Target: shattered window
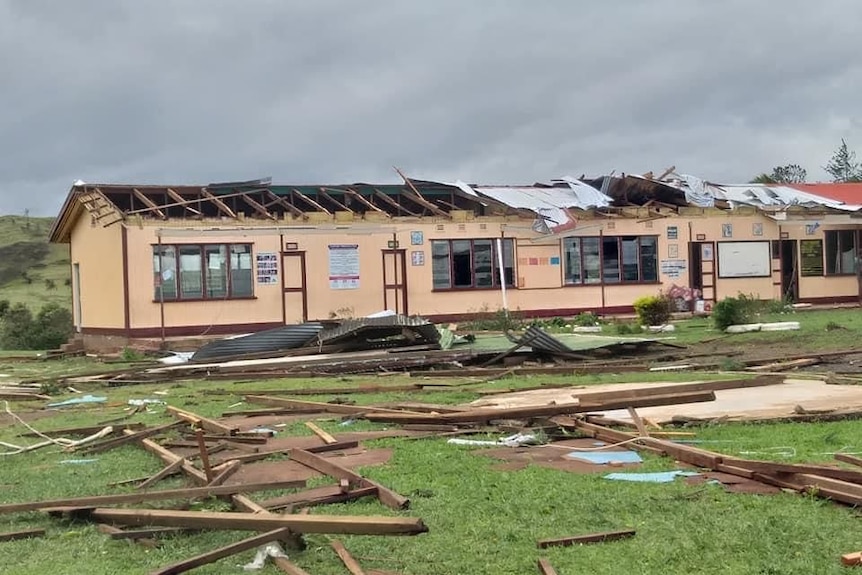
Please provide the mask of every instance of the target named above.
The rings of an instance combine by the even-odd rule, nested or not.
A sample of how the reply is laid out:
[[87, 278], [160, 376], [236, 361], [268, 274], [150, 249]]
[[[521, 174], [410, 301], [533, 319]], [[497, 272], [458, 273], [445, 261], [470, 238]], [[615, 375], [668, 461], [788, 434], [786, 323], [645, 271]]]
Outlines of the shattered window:
[[564, 280], [566, 285], [591, 284], [606, 283], [604, 284], [651, 282], [658, 281], [657, 236], [604, 236], [602, 237], [582, 237], [564, 238], [563, 243]]
[[[432, 266], [433, 286], [435, 290], [446, 289], [489, 288], [500, 287], [500, 272], [497, 239], [476, 239], [474, 240], [432, 240]], [[503, 278], [507, 286], [514, 286], [515, 271], [514, 262], [514, 244], [512, 239], [502, 239]]]
[[236, 298], [253, 296], [252, 267], [252, 250], [250, 244], [182, 244], [153, 246], [154, 299], [167, 301]]
[[835, 275], [856, 273], [856, 255], [855, 230], [827, 230], [825, 234], [826, 264], [826, 273]]

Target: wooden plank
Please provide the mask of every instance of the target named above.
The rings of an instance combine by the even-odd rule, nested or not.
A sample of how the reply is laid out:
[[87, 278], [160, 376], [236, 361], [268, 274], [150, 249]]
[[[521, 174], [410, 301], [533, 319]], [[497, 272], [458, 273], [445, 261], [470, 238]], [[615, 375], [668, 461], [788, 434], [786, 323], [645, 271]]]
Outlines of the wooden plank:
[[629, 407], [641, 407], [713, 401], [716, 397], [713, 391], [649, 396], [640, 398], [622, 398], [593, 403], [575, 402], [564, 404], [556, 404], [516, 407], [496, 409], [492, 408], [483, 408], [456, 413], [434, 414], [386, 413], [375, 411], [367, 411], [364, 417], [371, 421], [392, 423], [485, 423], [492, 420], [509, 419], [523, 419], [557, 415], [621, 409]]
[[167, 465], [161, 470], [143, 482], [136, 486], [137, 489], [144, 489], [148, 488], [164, 478], [182, 472], [182, 467], [186, 460], [184, 459], [178, 459], [175, 461]]
[[280, 539], [290, 534], [289, 530], [284, 528], [277, 528], [265, 533], [251, 537], [170, 565], [152, 572], [152, 575], [173, 575], [186, 572], [195, 568], [212, 563], [220, 559], [243, 552]]
[[307, 409], [316, 408], [323, 412], [353, 415], [359, 415], [369, 413], [380, 413], [399, 414], [410, 413], [402, 410], [398, 410], [383, 408], [372, 406], [362, 406], [310, 401], [270, 396], [246, 395], [244, 399], [252, 403], [258, 403], [266, 405], [276, 405], [286, 407], [302, 409]]
[[207, 448], [202, 430], [198, 429], [196, 438], [199, 450], [199, 454], [204, 471], [205, 476], [208, 484], [212, 482], [213, 478], [213, 472], [210, 463]]
[[404, 194], [413, 201], [432, 211], [436, 215], [444, 217], [452, 217], [448, 213], [436, 206], [432, 203], [425, 199], [413, 183], [396, 167], [395, 170], [402, 178], [407, 186], [409, 187], [413, 194]]
[[629, 414], [633, 421], [638, 431], [638, 434], [643, 437], [648, 437], [649, 433], [643, 421], [638, 413], [634, 407], [628, 407], [627, 409]]
[[[145, 439], [140, 441], [141, 446], [146, 450], [160, 458], [164, 462], [169, 464], [179, 459], [186, 459], [163, 447], [151, 439]], [[204, 473], [195, 467], [191, 462], [185, 461], [182, 465], [183, 472], [199, 485], [205, 485], [208, 481]], [[125, 433], [133, 433], [127, 430]]]
[[148, 197], [136, 188], [132, 188], [132, 191], [135, 197], [137, 198], [149, 208], [149, 210], [155, 212], [159, 218], [163, 219], [167, 219], [165, 213], [161, 210], [159, 206]]
[[372, 486], [351, 488], [346, 493], [338, 486], [327, 485], [265, 500], [259, 504], [268, 510], [275, 510], [289, 508], [304, 507], [325, 504], [346, 502], [368, 496], [377, 496], [377, 488]]
[[255, 200], [248, 194], [242, 194], [241, 198], [247, 203], [258, 213], [267, 219], [276, 220], [276, 216], [271, 213], [261, 204]]
[[339, 442], [331, 435], [314, 423], [310, 421], [306, 421], [304, 424], [316, 435], [327, 444], [334, 444]]
[[209, 487], [222, 485], [229, 478], [238, 471], [242, 466], [242, 462], [234, 460], [226, 463], [224, 469], [219, 472], [208, 484]]
[[768, 386], [782, 384], [785, 380], [784, 376], [761, 376], [755, 378], [724, 380], [686, 384], [666, 385], [659, 385], [651, 384], [641, 388], [602, 392], [590, 392], [575, 394], [581, 402], [600, 402], [613, 399], [628, 398], [638, 398], [679, 393], [688, 393]]
[[557, 575], [557, 573], [547, 558], [542, 557], [538, 559], [537, 563], [539, 571], [543, 575]]
[[[292, 448], [287, 448], [283, 449], [261, 451], [256, 453], [232, 456], [227, 456], [218, 463], [221, 464], [234, 460], [240, 461], [245, 463], [262, 460], [274, 455], [290, 455]], [[352, 441], [342, 441], [338, 443], [306, 448], [305, 451], [313, 453], [320, 453], [330, 451], [337, 451], [355, 448], [359, 446], [359, 441], [354, 440]]]
[[265, 490], [303, 487], [307, 483], [303, 480], [284, 480], [275, 482], [208, 487], [198, 487], [153, 491], [145, 491], [130, 493], [89, 496], [15, 503], [0, 504], [0, 514], [42, 510], [49, 508], [62, 507], [89, 508], [110, 505], [137, 503], [149, 501], [180, 499], [191, 499], [221, 495], [229, 495], [237, 493], [248, 493]]
[[757, 472], [774, 474], [779, 473], [809, 474], [858, 484], [862, 484], [862, 470], [837, 468], [820, 465], [804, 464], [795, 464], [779, 462], [751, 460], [731, 457], [724, 457], [724, 463], [738, 467], [752, 470]]
[[129, 509], [95, 508], [91, 514], [95, 519], [120, 525], [143, 526], [163, 526], [202, 529], [252, 530], [263, 531], [285, 527], [296, 533], [313, 533], [379, 535], [412, 535], [427, 532], [427, 528], [420, 518], [376, 516], [297, 515], [223, 512], [185, 511], [152, 509]]
[[421, 215], [406, 208], [391, 198], [386, 194], [376, 189], [374, 191], [376, 197], [381, 199], [391, 207], [396, 210], [394, 215], [399, 216], [402, 211], [413, 217], [421, 217]]
[[198, 426], [211, 433], [231, 436], [238, 434], [239, 428], [225, 425], [215, 420], [201, 416], [187, 410], [167, 405], [166, 410], [176, 417], [194, 425]]
[[351, 470], [338, 464], [331, 460], [305, 450], [292, 450], [290, 454], [291, 459], [319, 472], [339, 480], [346, 479], [361, 487], [375, 487], [378, 492], [378, 497], [381, 503], [394, 509], [405, 509], [409, 507], [409, 499], [370, 479], [366, 478]]
[[331, 546], [343, 563], [351, 575], [366, 575], [366, 574], [360, 565], [339, 540], [335, 539], [330, 542]]
[[80, 451], [87, 453], [100, 453], [129, 443], [133, 443], [163, 433], [181, 425], [183, 422], [173, 422], [173, 423], [147, 428], [137, 431], [124, 430], [124, 436], [90, 444], [81, 448]]
[[862, 551], [858, 552], [843, 554], [841, 557], [841, 563], [846, 566], [854, 566], [862, 564]]
[[[151, 549], [159, 548], [159, 542], [152, 538], [146, 537], [140, 537], [133, 540], [127, 539], [128, 544], [135, 543]], [[97, 526], [98, 531], [102, 533], [107, 534], [112, 537], [123, 532], [122, 530], [114, 526], [103, 523], [99, 523]]]
[[171, 188], [166, 188], [166, 192], [168, 195], [170, 197], [187, 211], [199, 217], [202, 215], [200, 211], [189, 206], [189, 204], [199, 200], [195, 199], [196, 200], [187, 200], [181, 196], [181, 195]]
[[122, 530], [118, 529], [108, 533], [111, 538], [119, 540], [124, 539], [132, 539], [151, 538], [160, 535], [181, 533], [189, 530], [184, 530], [179, 528], [167, 527], [158, 527], [156, 528], [150, 528], [131, 530]]
[[45, 529], [33, 528], [35, 529], [28, 529], [10, 532], [0, 533], [0, 542], [12, 541], [30, 538], [40, 537], [44, 536], [46, 532]]
[[389, 216], [390, 214], [379, 208], [369, 201], [358, 192], [350, 188], [347, 188], [346, 191], [351, 194], [351, 196], [357, 199], [361, 203], [373, 211], [382, 214]]
[[562, 538], [544, 539], [537, 542], [538, 548], [544, 548], [556, 546], [569, 546], [577, 544], [583, 544], [617, 540], [631, 537], [635, 535], [635, 530], [619, 530], [613, 531], [563, 537]]
[[291, 191], [295, 194], [305, 202], [313, 207], [319, 211], [324, 213], [328, 215], [332, 215], [330, 211], [323, 207], [323, 206], [313, 199], [294, 188]]
[[833, 455], [835, 459], [842, 462], [857, 466], [862, 466], [862, 458], [855, 456], [841, 453], [837, 453]]
[[343, 203], [338, 201], [328, 193], [321, 187], [319, 191], [319, 194], [334, 204], [340, 209], [347, 212], [354, 214], [353, 210], [351, 210]]

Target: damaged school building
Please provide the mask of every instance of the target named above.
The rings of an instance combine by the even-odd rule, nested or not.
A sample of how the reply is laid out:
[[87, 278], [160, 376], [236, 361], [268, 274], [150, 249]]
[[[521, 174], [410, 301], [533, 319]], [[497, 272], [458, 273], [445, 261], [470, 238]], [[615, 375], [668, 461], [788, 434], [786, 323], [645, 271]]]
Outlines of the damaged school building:
[[54, 224], [49, 240], [70, 245], [74, 323], [83, 340], [120, 342], [142, 338], [194, 337], [250, 332], [308, 320], [367, 315], [384, 309], [446, 322], [467, 319], [506, 308], [531, 316], [567, 316], [586, 311], [605, 314], [629, 312], [636, 297], [671, 291], [682, 309], [709, 308], [719, 299], [740, 294], [815, 303], [859, 302], [858, 250], [862, 249], [862, 184], [781, 185], [718, 185], [669, 170], [662, 174], [569, 178], [521, 186], [492, 186], [405, 179], [403, 184], [283, 185], [264, 180], [203, 185], [73, 184]]

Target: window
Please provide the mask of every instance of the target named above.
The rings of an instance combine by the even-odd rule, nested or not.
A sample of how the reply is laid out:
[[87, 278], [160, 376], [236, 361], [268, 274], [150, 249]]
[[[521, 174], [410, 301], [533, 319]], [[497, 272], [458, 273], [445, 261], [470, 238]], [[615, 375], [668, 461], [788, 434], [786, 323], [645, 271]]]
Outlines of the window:
[[566, 238], [563, 242], [564, 277], [566, 285], [634, 283], [648, 283], [658, 281], [657, 236], [605, 236], [601, 237], [586, 237]]
[[825, 231], [826, 274], [830, 275], [851, 274], [856, 273], [856, 253], [855, 230], [841, 230], [831, 231]]
[[223, 299], [249, 297], [253, 296], [251, 246], [247, 244], [213, 244], [197, 245], [182, 244], [153, 246], [154, 296], [156, 300], [174, 301], [181, 300]]
[[[492, 239], [477, 239], [473, 240], [432, 240], [432, 266], [433, 286], [434, 290], [481, 288], [492, 288], [500, 286], [500, 272], [497, 240]], [[503, 276], [506, 286], [514, 286], [514, 244], [512, 239], [502, 239]]]

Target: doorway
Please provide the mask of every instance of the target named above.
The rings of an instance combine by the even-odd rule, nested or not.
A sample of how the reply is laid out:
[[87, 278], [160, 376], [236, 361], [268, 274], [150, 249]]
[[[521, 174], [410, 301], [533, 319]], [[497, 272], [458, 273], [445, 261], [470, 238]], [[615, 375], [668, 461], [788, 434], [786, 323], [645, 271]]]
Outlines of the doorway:
[[282, 252], [283, 320], [285, 324], [299, 323], [308, 321], [308, 300], [306, 282], [306, 253], [301, 251]]
[[799, 266], [798, 249], [796, 240], [789, 240], [785, 239], [780, 241], [781, 296], [784, 300], [793, 301], [797, 301], [799, 296], [799, 287], [798, 283], [799, 271]]
[[714, 242], [689, 242], [689, 284], [690, 288], [698, 290], [701, 294], [701, 298], [705, 301], [712, 302], [716, 302]]
[[383, 309], [392, 311], [406, 316], [409, 312], [407, 286], [406, 259], [406, 249], [388, 249], [382, 251], [383, 273]]

